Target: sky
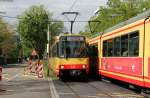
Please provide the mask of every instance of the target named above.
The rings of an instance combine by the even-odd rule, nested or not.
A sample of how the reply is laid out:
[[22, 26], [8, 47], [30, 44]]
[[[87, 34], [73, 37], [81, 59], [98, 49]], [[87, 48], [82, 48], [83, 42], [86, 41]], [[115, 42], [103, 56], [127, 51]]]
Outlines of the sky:
[[[53, 18], [62, 20], [66, 21], [68, 19], [65, 16], [61, 15], [62, 12], [71, 11], [79, 12], [80, 14], [78, 15], [76, 20], [81, 21], [87, 21], [91, 18], [90, 17], [94, 15], [94, 11], [96, 11], [97, 10], [99, 6], [105, 6], [107, 1], [108, 0], [0, 0], [0, 15], [5, 15], [13, 17], [19, 16], [20, 15], [27, 9], [31, 6], [34, 5], [41, 5], [41, 4], [45, 6], [45, 7], [48, 11], [53, 13]], [[88, 23], [79, 23], [75, 22], [73, 28], [73, 33], [78, 33], [80, 31], [84, 30], [85, 26]], [[8, 23], [13, 24], [17, 24], [17, 19], [9, 18], [4, 18]], [[68, 32], [66, 31], [70, 32], [70, 23], [65, 23], [65, 30], [63, 31]], [[71, 21], [74, 17], [73, 15], [69, 15], [71, 16], [68, 16]], [[1, 12], [5, 12], [6, 13], [1, 13]]]

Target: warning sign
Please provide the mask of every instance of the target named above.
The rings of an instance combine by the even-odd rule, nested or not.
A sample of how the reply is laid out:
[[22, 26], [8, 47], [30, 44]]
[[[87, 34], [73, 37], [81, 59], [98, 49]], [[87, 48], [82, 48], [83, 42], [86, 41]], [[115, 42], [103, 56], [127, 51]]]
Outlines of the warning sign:
[[37, 54], [37, 53], [34, 49], [32, 52], [32, 56], [38, 55]]

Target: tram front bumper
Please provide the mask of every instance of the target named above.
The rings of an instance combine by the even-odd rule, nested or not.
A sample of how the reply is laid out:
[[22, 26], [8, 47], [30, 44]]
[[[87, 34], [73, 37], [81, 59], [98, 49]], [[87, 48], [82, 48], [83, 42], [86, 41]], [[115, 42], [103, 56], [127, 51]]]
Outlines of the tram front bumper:
[[60, 76], [80, 76], [84, 74], [86, 74], [86, 70], [84, 69], [80, 70], [60, 70]]

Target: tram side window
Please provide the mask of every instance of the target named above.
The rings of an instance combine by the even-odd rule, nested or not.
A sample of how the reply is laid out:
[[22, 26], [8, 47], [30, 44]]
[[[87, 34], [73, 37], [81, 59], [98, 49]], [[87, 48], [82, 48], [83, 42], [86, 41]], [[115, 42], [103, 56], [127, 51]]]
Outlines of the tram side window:
[[129, 56], [138, 56], [139, 54], [139, 32], [136, 32], [129, 34]]
[[98, 57], [98, 47], [96, 46], [89, 46], [88, 51], [89, 51], [88, 54], [90, 57]]
[[121, 36], [121, 56], [126, 57], [127, 57], [129, 52], [128, 49], [128, 34], [126, 35]]
[[57, 56], [57, 52], [58, 48], [57, 50], [58, 46], [57, 48], [58, 44], [57, 44], [53, 46], [52, 51], [52, 57], [56, 57]]
[[120, 44], [121, 40], [120, 37], [116, 37], [115, 39], [114, 37], [114, 56], [120, 56], [121, 52], [121, 42]]
[[109, 57], [113, 56], [113, 39], [108, 39], [110, 40], [107, 40], [108, 49], [107, 53], [108, 51], [108, 56], [111, 56]]
[[104, 41], [103, 44], [103, 56], [106, 57], [108, 56], [108, 50], [107, 41]]

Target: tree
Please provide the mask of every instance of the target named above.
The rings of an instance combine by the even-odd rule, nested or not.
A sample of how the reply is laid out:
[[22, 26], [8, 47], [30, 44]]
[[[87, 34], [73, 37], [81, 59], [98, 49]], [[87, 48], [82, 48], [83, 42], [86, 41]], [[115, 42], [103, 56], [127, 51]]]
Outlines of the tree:
[[1, 56], [4, 55], [8, 57], [11, 57], [12, 53], [12, 50], [16, 47], [14, 38], [13, 37], [12, 31], [7, 27], [10, 26], [1, 19], [3, 18], [0, 18], [0, 54]]
[[[47, 11], [42, 5], [38, 6], [32, 6], [22, 14], [21, 18], [19, 22], [18, 31], [21, 36], [22, 39], [24, 44], [29, 48], [32, 48], [36, 50], [39, 55], [40, 58], [42, 58], [45, 50], [46, 49], [47, 39], [47, 30], [48, 24], [52, 25], [52, 23], [48, 21], [50, 20], [54, 20], [52, 18], [52, 14]], [[56, 28], [55, 31], [58, 31], [58, 28]]]
[[[101, 21], [101, 22], [96, 29], [94, 33], [98, 32], [102, 32], [110, 27], [111, 27], [119, 23], [129, 19], [129, 18], [133, 17], [142, 12], [146, 10], [150, 9], [150, 0], [108, 0], [107, 5], [107, 6], [103, 7], [105, 6], [100, 6], [97, 15], [92, 17], [91, 20], [97, 20]], [[95, 23], [93, 23], [91, 28], [94, 28], [95, 27]], [[86, 29], [87, 30], [90, 30], [88, 29], [87, 28], [86, 26]], [[89, 35], [88, 32], [87, 35]], [[86, 32], [88, 31], [84, 31]], [[93, 35], [92, 33], [91, 35]]]

